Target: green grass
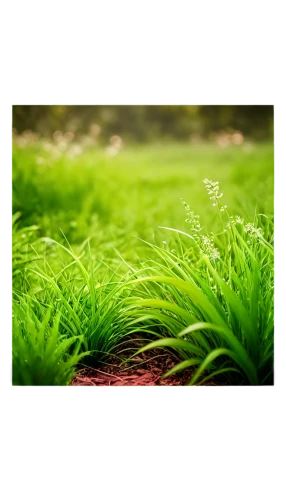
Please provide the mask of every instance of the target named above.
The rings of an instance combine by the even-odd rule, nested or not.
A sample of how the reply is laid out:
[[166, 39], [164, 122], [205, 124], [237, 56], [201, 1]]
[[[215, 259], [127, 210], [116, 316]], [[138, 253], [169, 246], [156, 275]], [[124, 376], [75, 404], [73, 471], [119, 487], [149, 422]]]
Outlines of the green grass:
[[[187, 234], [195, 243], [193, 250], [198, 259], [190, 263], [188, 252], [183, 251], [181, 255], [176, 255], [168, 250], [153, 246], [161, 262], [151, 260], [148, 273], [161, 271], [161, 275], [140, 278], [134, 281], [139, 289], [138, 297], [131, 299], [137, 307], [133, 313], [139, 323], [148, 321], [150, 330], [153, 322], [162, 326], [161, 331], [154, 334], [159, 339], [142, 348], [139, 352], [157, 348], [172, 348], [180, 353], [183, 361], [164, 376], [168, 376], [187, 367], [198, 365], [198, 369], [190, 379], [189, 384], [204, 383], [210, 378], [223, 376], [230, 384], [273, 384], [274, 344], [274, 316], [273, 273], [274, 259], [272, 238], [269, 231], [263, 235], [252, 226], [241, 223], [232, 223], [225, 226], [225, 232], [214, 240], [217, 245], [222, 244], [228, 251], [214, 257], [214, 246], [205, 248], [201, 245], [202, 237]], [[142, 283], [145, 287], [139, 290]]]
[[12, 263], [13, 285], [15, 286], [18, 280], [22, 281], [23, 273], [27, 265], [36, 259], [35, 255], [31, 247], [31, 242], [36, 240], [37, 236], [38, 226], [34, 225], [29, 227], [19, 228], [19, 220], [21, 217], [21, 213], [17, 212], [13, 214], [12, 221]]
[[[174, 349], [182, 361], [173, 371], [193, 366], [194, 372], [189, 384], [205, 383], [211, 376], [220, 383], [243, 384], [267, 384], [273, 382], [273, 146], [269, 143], [230, 147], [223, 150], [212, 144], [189, 145], [182, 144], [127, 147], [115, 157], [110, 157], [101, 149], [88, 149], [78, 156], [72, 156], [69, 150], [61, 152], [49, 143], [39, 141], [24, 148], [13, 145], [13, 292], [14, 306], [13, 329], [13, 384], [68, 384], [80, 362], [90, 366], [104, 361], [111, 355], [120, 362], [124, 360], [125, 346], [130, 334], [139, 333], [147, 338], [145, 349], [157, 347]], [[202, 181], [205, 177], [220, 181], [228, 211], [218, 212], [209, 200]], [[183, 207], [181, 197], [188, 203]]]
[[27, 298], [22, 297], [13, 301], [13, 385], [68, 385], [75, 373], [75, 369], [84, 354], [78, 354], [83, 340], [83, 336], [73, 336], [69, 337], [63, 334], [60, 330], [61, 315], [51, 307], [45, 311], [40, 302], [31, 301]]
[[61, 240], [61, 229], [71, 243], [82, 243], [88, 236], [92, 237], [95, 245], [104, 244], [108, 249], [115, 245], [130, 256], [129, 246], [138, 247], [132, 236], [151, 239], [158, 226], [181, 227], [184, 215], [179, 200], [183, 197], [201, 217], [202, 224], [211, 227], [217, 223], [201, 182], [204, 177], [218, 180], [227, 192], [229, 206], [238, 215], [252, 217], [255, 210], [259, 213], [273, 213], [273, 144], [254, 144], [250, 151], [235, 146], [223, 150], [214, 145], [206, 144], [196, 146], [183, 144], [129, 147], [114, 157], [109, 157], [104, 150], [90, 149], [78, 157], [70, 158], [66, 152], [55, 159], [37, 143], [27, 148], [14, 147], [13, 156], [13, 212], [22, 212], [21, 222], [23, 226], [38, 224], [42, 235]]

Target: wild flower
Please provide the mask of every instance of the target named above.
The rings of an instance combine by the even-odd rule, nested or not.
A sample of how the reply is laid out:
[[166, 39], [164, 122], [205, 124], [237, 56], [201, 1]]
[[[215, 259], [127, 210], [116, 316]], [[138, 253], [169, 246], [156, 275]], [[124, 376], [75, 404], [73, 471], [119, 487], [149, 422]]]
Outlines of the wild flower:
[[210, 259], [214, 260], [220, 257], [219, 251], [215, 248], [214, 243], [213, 237], [211, 237], [199, 234], [198, 233], [203, 229], [200, 224], [199, 219], [199, 215], [197, 215], [191, 210], [189, 205], [182, 199], [180, 199], [185, 208], [187, 216], [188, 216], [185, 222], [188, 223], [190, 233], [196, 242], [200, 250], [200, 254], [207, 255]]
[[220, 201], [218, 201], [222, 198], [223, 194], [224, 193], [219, 193], [219, 182], [217, 181], [212, 181], [208, 179], [204, 179], [203, 181], [206, 187], [207, 191], [210, 196], [210, 200], [213, 202], [213, 206], [217, 207], [221, 212], [224, 212], [227, 207], [227, 205], [221, 205]]
[[190, 232], [195, 234], [201, 231], [203, 229], [202, 228], [199, 221], [200, 217], [201, 216], [197, 215], [192, 211], [191, 210], [189, 205], [181, 198], [181, 201], [185, 208], [187, 218], [184, 222], [188, 223]]
[[202, 235], [200, 239], [201, 246], [200, 251], [201, 254], [204, 254], [211, 258], [209, 259], [215, 260], [219, 258], [220, 254], [216, 247], [214, 246], [214, 242], [212, 237]]
[[260, 228], [255, 228], [254, 224], [248, 223], [244, 226], [244, 230], [248, 235], [249, 233], [250, 238], [257, 238], [259, 239], [262, 235], [262, 229]]
[[230, 215], [229, 220], [226, 225], [229, 228], [234, 225], [238, 224], [243, 225], [244, 223], [244, 219], [243, 219], [239, 216], [231, 216]]

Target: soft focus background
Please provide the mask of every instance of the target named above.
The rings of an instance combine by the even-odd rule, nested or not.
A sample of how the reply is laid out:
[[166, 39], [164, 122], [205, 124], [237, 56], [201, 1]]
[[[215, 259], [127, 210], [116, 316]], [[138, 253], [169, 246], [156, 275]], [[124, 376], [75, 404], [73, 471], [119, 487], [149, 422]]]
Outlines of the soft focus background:
[[145, 256], [146, 248], [138, 238], [159, 242], [168, 241], [174, 237], [172, 233], [161, 230], [157, 226], [169, 226], [184, 230], [186, 217], [181, 198], [187, 202], [192, 210], [200, 215], [202, 225], [210, 232], [219, 230], [219, 222], [202, 182], [205, 177], [219, 182], [230, 214], [239, 215], [250, 221], [260, 212], [273, 217], [273, 187], [274, 165], [273, 140], [273, 106], [13, 106], [13, 213], [19, 213], [18, 226], [38, 225], [37, 235], [51, 237], [63, 242], [65, 236], [72, 245], [79, 245], [90, 236], [92, 250], [103, 259], [113, 259], [116, 249], [130, 262]]
[[[268, 139], [273, 137], [273, 106], [243, 106], [239, 105], [227, 106], [170, 105], [162, 106], [116, 106], [112, 105], [90, 106], [61, 105], [49, 106], [26, 106], [13, 106], [13, 125], [20, 134], [29, 129], [42, 135], [48, 136], [59, 130], [72, 133], [77, 135], [94, 133], [95, 136], [99, 135], [96, 128], [92, 129], [92, 125], [96, 124], [100, 127], [100, 142], [104, 143], [112, 134], [119, 134], [129, 141], [145, 142], [157, 139], [182, 140], [189, 141], [191, 137], [194, 140], [212, 138], [216, 134], [222, 131], [232, 133], [237, 130], [249, 138], [256, 139]], [[233, 142], [239, 143], [239, 139], [235, 138]]]

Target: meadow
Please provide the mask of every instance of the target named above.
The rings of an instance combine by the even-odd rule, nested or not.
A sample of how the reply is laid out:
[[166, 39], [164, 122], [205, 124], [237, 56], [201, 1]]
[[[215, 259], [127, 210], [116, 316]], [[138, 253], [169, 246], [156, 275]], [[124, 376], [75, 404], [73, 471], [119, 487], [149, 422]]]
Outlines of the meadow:
[[177, 361], [164, 375], [165, 379], [175, 374], [190, 373], [187, 383], [191, 385], [208, 383], [237, 385], [252, 384], [272, 384], [274, 348], [273, 203], [274, 153], [272, 142], [244, 142], [223, 147], [213, 142], [122, 145], [119, 137], [107, 148], [96, 146], [84, 138], [76, 144], [69, 135], [58, 134], [54, 139], [39, 139], [28, 133], [13, 140], [13, 385], [69, 385], [75, 375], [85, 367], [124, 366], [133, 367], [144, 352], [159, 356], [171, 351]]

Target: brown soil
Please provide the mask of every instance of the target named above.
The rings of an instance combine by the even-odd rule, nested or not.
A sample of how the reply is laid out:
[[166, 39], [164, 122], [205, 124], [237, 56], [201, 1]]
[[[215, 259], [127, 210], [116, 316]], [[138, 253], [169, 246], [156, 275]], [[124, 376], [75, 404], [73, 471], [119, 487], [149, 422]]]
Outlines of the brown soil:
[[112, 364], [109, 365], [105, 364], [100, 366], [100, 368], [86, 368], [79, 371], [73, 379], [71, 385], [76, 386], [167, 386], [175, 386], [186, 385], [190, 379], [194, 370], [193, 368], [185, 370], [162, 380], [160, 377], [178, 363], [179, 359], [174, 355], [170, 353], [162, 353], [158, 354], [158, 350], [140, 354], [140, 356], [133, 358], [131, 366], [119, 366]]

